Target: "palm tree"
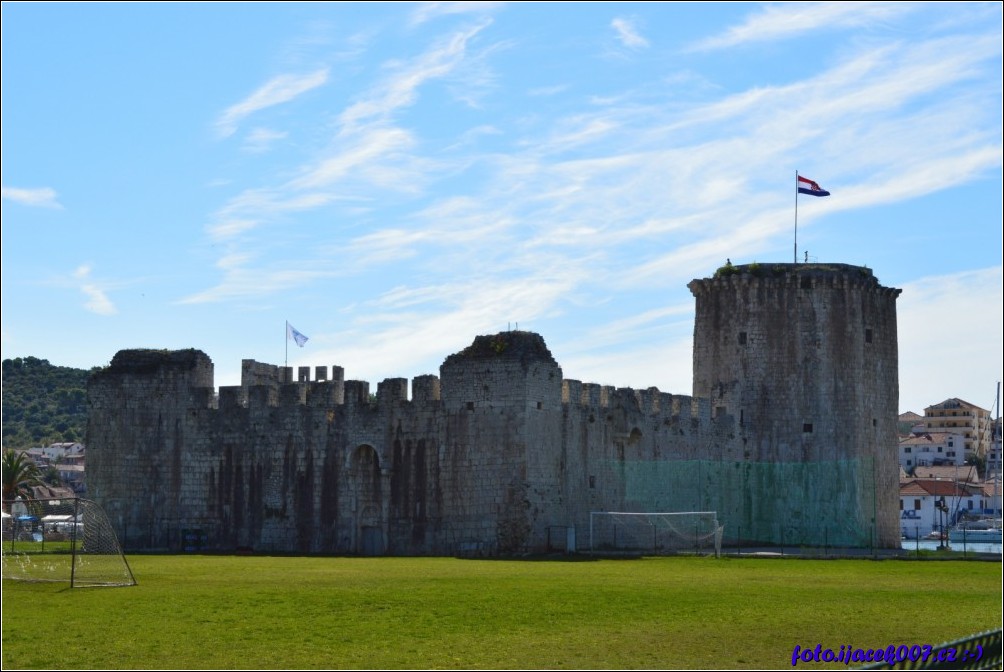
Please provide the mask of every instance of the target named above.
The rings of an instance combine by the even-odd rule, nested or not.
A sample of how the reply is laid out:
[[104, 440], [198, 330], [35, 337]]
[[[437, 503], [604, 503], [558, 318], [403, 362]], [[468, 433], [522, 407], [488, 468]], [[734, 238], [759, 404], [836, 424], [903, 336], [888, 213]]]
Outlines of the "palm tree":
[[12, 449], [6, 449], [3, 454], [2, 462], [3, 500], [5, 505], [20, 495], [25, 499], [32, 499], [31, 486], [41, 484], [40, 473], [36, 465], [25, 453], [16, 451]]

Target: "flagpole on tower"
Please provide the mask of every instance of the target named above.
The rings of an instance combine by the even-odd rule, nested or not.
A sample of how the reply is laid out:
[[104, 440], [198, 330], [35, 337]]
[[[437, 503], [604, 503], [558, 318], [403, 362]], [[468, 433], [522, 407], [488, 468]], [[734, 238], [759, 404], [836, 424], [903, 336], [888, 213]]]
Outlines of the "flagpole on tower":
[[285, 352], [284, 369], [288, 367], [288, 353], [289, 331], [289, 324], [287, 319], [286, 324], [284, 337], [285, 345]]
[[[796, 181], [795, 200], [795, 225], [794, 248], [794, 264], [798, 263], [797, 258], [798, 254], [797, 245], [797, 211], [798, 197], [799, 193], [803, 193], [817, 197], [825, 197], [830, 195], [830, 192], [822, 188], [815, 181], [799, 176], [797, 169], [795, 172]], [[806, 252], [806, 263], [808, 263], [808, 255]]]
[[795, 187], [796, 185], [795, 194], [795, 217], [794, 240], [794, 257], [793, 261], [797, 266], [797, 209], [799, 188], [798, 179], [798, 172], [796, 169], [795, 174]]

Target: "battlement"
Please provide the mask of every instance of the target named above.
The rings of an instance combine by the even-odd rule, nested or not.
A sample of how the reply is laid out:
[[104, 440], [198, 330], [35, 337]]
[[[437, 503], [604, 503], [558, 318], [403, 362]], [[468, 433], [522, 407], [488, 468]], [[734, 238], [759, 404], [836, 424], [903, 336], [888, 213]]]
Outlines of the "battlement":
[[[280, 366], [258, 362], [254, 360], [244, 359], [242, 363], [242, 369], [241, 386], [245, 388], [256, 385], [279, 385], [293, 383], [293, 367]], [[330, 379], [328, 374], [329, 370], [326, 366], [315, 366], [313, 381], [311, 379], [311, 368], [307, 366], [299, 366], [297, 370], [296, 383], [322, 382], [341, 383], [344, 379], [344, 369], [339, 366], [330, 366]]]
[[697, 398], [687, 395], [676, 395], [662, 392], [656, 387], [639, 390], [631, 388], [617, 388], [565, 378], [562, 382], [562, 403], [569, 406], [588, 409], [597, 412], [616, 407], [625, 408], [643, 415], [656, 416], [666, 420], [685, 421], [695, 419], [703, 421], [711, 418], [711, 400], [704, 398]]
[[[442, 402], [443, 386], [438, 376], [420, 375], [411, 380], [411, 397], [407, 378], [388, 378], [378, 383], [375, 398], [370, 393], [371, 385], [368, 381], [345, 380], [343, 366], [315, 366], [311, 377], [311, 366], [299, 366], [295, 382], [292, 368], [245, 359], [242, 363], [241, 386], [220, 386], [215, 404], [211, 399], [213, 380], [198, 374], [188, 381], [189, 398], [195, 408], [215, 407], [219, 409], [310, 406], [314, 407], [390, 405], [402, 403], [425, 405]], [[531, 332], [504, 332], [497, 334], [476, 337], [471, 346], [446, 358], [444, 369], [476, 370], [480, 395], [478, 405], [503, 403], [512, 396], [512, 378], [521, 378], [533, 364], [543, 364], [549, 381], [559, 369], [541, 335]], [[569, 404], [599, 411], [615, 407], [646, 415], [653, 415], [680, 420], [710, 418], [710, 400], [663, 393], [654, 387], [638, 390], [561, 378], [560, 388], [548, 385], [534, 391], [540, 398], [538, 408], [556, 409]], [[165, 371], [186, 375], [201, 367], [212, 372], [212, 361], [201, 351], [191, 349], [181, 351], [131, 350], [119, 352], [103, 375], [122, 374], [155, 377]], [[482, 363], [502, 364], [501, 378], [485, 378]]]
[[716, 271], [712, 278], [694, 279], [688, 285], [695, 297], [723, 287], [745, 287], [755, 284], [773, 286], [780, 288], [815, 289], [827, 288], [842, 289], [853, 287], [898, 296], [901, 289], [882, 287], [870, 268], [846, 264], [806, 264], [784, 263], [734, 265], [727, 263]]
[[[260, 386], [278, 389], [278, 396], [258, 393], [257, 399], [276, 399], [269, 404], [304, 404], [325, 406], [345, 404], [346, 400], [353, 405], [368, 404], [370, 400], [370, 383], [366, 381], [345, 381], [344, 368], [339, 366], [315, 366], [311, 380], [311, 366], [298, 366], [295, 383], [293, 377], [293, 367], [285, 367], [258, 362], [254, 360], [242, 360], [242, 383], [240, 387], [220, 387], [220, 407], [248, 404], [249, 388]], [[408, 390], [408, 380], [404, 378], [390, 378], [378, 383], [376, 398], [377, 404], [409, 401]], [[440, 397], [440, 385], [438, 377], [431, 375], [421, 375], [412, 380], [411, 385], [413, 392], [411, 401], [420, 402], [438, 401]]]
[[[315, 376], [315, 380], [285, 383], [273, 382], [283, 379], [283, 367], [273, 367], [277, 377], [267, 377], [264, 383], [261, 378], [251, 378], [256, 384], [236, 386], [223, 386], [219, 387], [218, 409], [236, 408], [298, 406], [325, 407], [346, 405], [355, 407], [370, 405], [374, 400], [377, 405], [399, 403], [426, 403], [439, 401], [440, 385], [438, 377], [430, 375], [419, 376], [412, 380], [412, 399], [408, 395], [408, 378], [388, 378], [378, 384], [375, 401], [370, 395], [370, 383], [366, 381], [341, 379], [342, 367], [333, 367], [337, 372], [337, 380], [329, 380]], [[308, 371], [310, 367], [299, 367]]]

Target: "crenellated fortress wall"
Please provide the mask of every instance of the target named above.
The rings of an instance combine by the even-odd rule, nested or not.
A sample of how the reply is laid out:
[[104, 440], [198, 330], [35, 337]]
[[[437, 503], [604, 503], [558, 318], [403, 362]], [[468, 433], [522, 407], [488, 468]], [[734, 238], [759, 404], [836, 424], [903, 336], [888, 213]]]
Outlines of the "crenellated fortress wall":
[[290, 369], [244, 359], [240, 386], [213, 388], [213, 363], [200, 351], [124, 350], [89, 384], [88, 487], [116, 523], [127, 548], [179, 550], [196, 542], [204, 549], [315, 553], [402, 554], [505, 553], [552, 548], [555, 530], [577, 529], [582, 547], [590, 511], [717, 510], [729, 537], [760, 543], [841, 543], [858, 546], [898, 544], [898, 498], [879, 492], [894, 457], [897, 395], [894, 301], [899, 290], [882, 289], [865, 268], [776, 265], [769, 272], [736, 266], [721, 277], [691, 282], [697, 301], [694, 396], [596, 385], [566, 378], [538, 333], [512, 331], [477, 337], [469, 347], [446, 358], [436, 377], [402, 378], [382, 380], [371, 398], [369, 382], [346, 380], [341, 366]]

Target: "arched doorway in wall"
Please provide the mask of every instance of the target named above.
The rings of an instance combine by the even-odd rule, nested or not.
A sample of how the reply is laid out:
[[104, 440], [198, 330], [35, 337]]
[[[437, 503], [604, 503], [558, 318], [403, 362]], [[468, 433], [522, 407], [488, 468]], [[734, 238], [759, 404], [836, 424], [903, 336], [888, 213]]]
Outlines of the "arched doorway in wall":
[[364, 555], [382, 555], [386, 547], [384, 536], [384, 521], [382, 499], [382, 481], [379, 457], [374, 447], [368, 444], [361, 444], [353, 452], [350, 459], [349, 472], [350, 476], [349, 481], [352, 494], [352, 508], [355, 519], [355, 552]]

